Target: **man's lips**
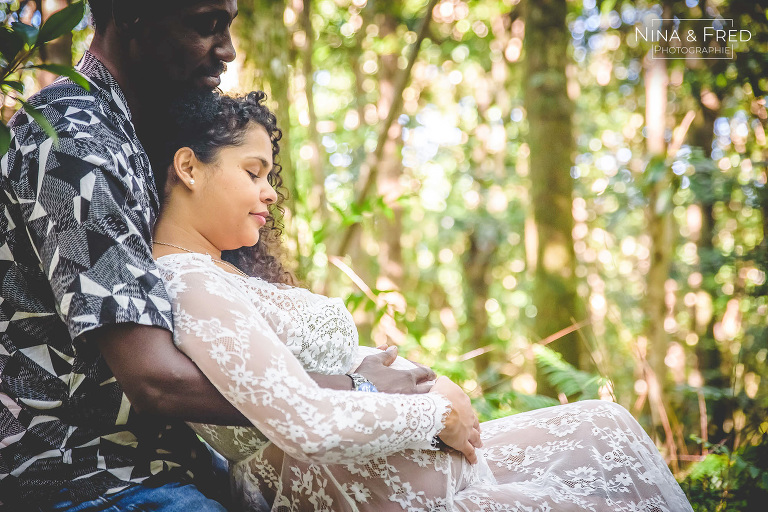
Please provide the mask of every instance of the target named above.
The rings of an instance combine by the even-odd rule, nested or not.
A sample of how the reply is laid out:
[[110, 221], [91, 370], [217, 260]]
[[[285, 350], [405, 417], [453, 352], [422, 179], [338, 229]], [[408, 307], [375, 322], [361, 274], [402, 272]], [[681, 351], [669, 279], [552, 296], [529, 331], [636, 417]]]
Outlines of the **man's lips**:
[[221, 82], [220, 74], [221, 76], [226, 70], [226, 64], [222, 63], [221, 64], [210, 68], [204, 69], [201, 74], [201, 78], [207, 85], [211, 85], [213, 87], [218, 87]]
[[201, 77], [201, 80], [208, 88], [213, 89], [217, 87], [221, 84], [221, 78], [218, 76], [211, 75], [209, 76], [205, 76]]

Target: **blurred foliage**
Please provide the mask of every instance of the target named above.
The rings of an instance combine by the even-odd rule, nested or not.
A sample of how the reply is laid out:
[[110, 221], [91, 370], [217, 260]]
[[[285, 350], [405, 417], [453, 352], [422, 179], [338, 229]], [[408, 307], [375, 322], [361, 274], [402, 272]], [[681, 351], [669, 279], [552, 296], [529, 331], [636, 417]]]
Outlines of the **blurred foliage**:
[[[42, 24], [39, 11], [29, 12], [30, 23], [25, 23], [18, 18], [26, 6], [18, 1], [5, 1], [0, 4], [0, 14], [2, 18], [0, 28], [0, 89], [3, 95], [3, 106], [14, 107], [17, 101], [27, 114], [36, 120], [55, 141], [58, 137], [50, 124], [38, 111], [15, 94], [24, 95], [26, 86], [22, 78], [23, 73], [38, 70], [42, 70], [67, 77], [88, 90], [90, 83], [71, 66], [55, 63], [37, 63], [33, 61], [44, 45], [70, 32], [84, 20], [86, 5], [85, 0], [79, 0], [54, 13]], [[4, 115], [0, 126], [0, 153], [5, 153], [10, 143], [10, 132], [5, 123], [6, 119]]]
[[[398, 343], [402, 355], [431, 366], [464, 386], [484, 419], [586, 398], [613, 399], [628, 408], [641, 422], [676, 471], [697, 510], [747, 510], [764, 502], [766, 490], [768, 313], [767, 162], [768, 21], [765, 0], [667, 0], [663, 1], [579, 0], [567, 2], [568, 59], [566, 88], [573, 105], [574, 162], [562, 171], [573, 180], [572, 209], [576, 291], [586, 306], [586, 317], [573, 319], [583, 359], [572, 366], [544, 345], [563, 333], [552, 333], [542, 340], [533, 333], [533, 319], [558, 309], [535, 307], [536, 226], [532, 219], [529, 129], [524, 103], [525, 11], [518, 0], [438, 0], [429, 13], [426, 0], [240, 0], [235, 32], [239, 52], [222, 85], [233, 93], [259, 88], [269, 91], [285, 134], [281, 155], [288, 192], [285, 239], [293, 270], [313, 290], [346, 298], [365, 344]], [[637, 37], [636, 28], [661, 17], [679, 17], [681, 30], [700, 18], [733, 19], [734, 28], [750, 31], [750, 41], [732, 43], [734, 60], [670, 60], [666, 62], [665, 143], [671, 148], [680, 134], [678, 150], [652, 157], [649, 153], [645, 73], [651, 44]], [[653, 406], [647, 368], [648, 276], [654, 249], [649, 232], [660, 217], [671, 224], [669, 273], [663, 287], [664, 374], [659, 376], [665, 400]], [[89, 31], [77, 30], [73, 53], [82, 53]], [[21, 3], [2, 1], [5, 24]], [[395, 95], [403, 99], [391, 125], [386, 122]], [[558, 398], [536, 395], [545, 378]]]
[[[365, 344], [397, 343], [404, 355], [430, 365], [462, 384], [485, 419], [587, 397], [614, 399], [637, 415], [686, 484], [693, 500], [722, 499], [736, 487], [756, 489], [754, 482], [730, 470], [716, 478], [702, 469], [727, 453], [730, 461], [750, 453], [766, 433], [768, 330], [766, 223], [766, 82], [768, 35], [765, 1], [568, 1], [568, 94], [573, 103], [575, 153], [569, 173], [575, 187], [572, 202], [576, 290], [587, 306], [587, 318], [573, 318], [584, 358], [575, 368], [541, 345], [561, 335], [554, 333], [542, 340], [533, 334], [533, 318], [553, 312], [535, 307], [532, 299], [535, 283], [535, 225], [532, 220], [529, 132], [524, 104], [525, 10], [516, 0], [441, 0], [426, 14], [427, 1], [333, 0], [287, 0], [279, 5], [283, 23], [259, 31], [264, 6], [242, 9], [236, 29], [241, 50], [239, 78], [229, 89], [271, 88], [276, 66], [289, 79], [283, 99], [272, 104], [289, 119], [290, 187], [287, 240], [297, 274], [314, 290], [346, 297]], [[665, 143], [674, 146], [673, 135], [692, 111], [676, 152], [653, 158], [648, 154], [645, 79], [650, 43], [637, 39], [636, 28], [652, 18], [733, 18], [736, 28], [750, 30], [749, 42], [733, 42], [733, 60], [668, 60]], [[652, 406], [646, 368], [647, 281], [652, 252], [648, 210], [668, 219], [672, 227], [669, 276], [663, 286], [665, 348], [662, 403]], [[383, 126], [426, 15], [433, 18], [402, 91], [402, 108], [392, 126]], [[558, 393], [558, 400], [534, 394], [544, 378]], [[374, 166], [375, 191], [359, 198]], [[388, 132], [381, 158], [373, 159], [383, 130]], [[289, 48], [271, 49], [269, 40], [289, 41]]]
[[763, 509], [768, 499], [768, 440], [765, 436], [758, 444], [745, 446], [732, 453], [727, 447], [719, 446], [701, 462], [692, 468], [682, 484], [696, 511], [708, 512], [715, 511], [755, 511]]

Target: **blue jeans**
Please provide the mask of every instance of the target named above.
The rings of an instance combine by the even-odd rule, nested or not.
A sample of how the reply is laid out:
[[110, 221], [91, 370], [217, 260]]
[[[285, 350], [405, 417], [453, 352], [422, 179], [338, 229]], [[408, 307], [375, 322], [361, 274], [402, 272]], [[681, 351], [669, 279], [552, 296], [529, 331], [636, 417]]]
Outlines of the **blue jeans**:
[[171, 483], [155, 488], [136, 485], [107, 497], [100, 497], [92, 501], [81, 503], [74, 503], [69, 499], [56, 503], [49, 511], [54, 512], [191, 512], [226, 512], [225, 508], [220, 504], [204, 496], [194, 485], [188, 484]]

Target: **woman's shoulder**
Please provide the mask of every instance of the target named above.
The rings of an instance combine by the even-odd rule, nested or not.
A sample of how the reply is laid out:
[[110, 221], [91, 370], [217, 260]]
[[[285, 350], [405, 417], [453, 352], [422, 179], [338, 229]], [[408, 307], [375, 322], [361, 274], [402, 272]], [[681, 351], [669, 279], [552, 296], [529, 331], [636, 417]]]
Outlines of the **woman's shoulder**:
[[272, 299], [282, 303], [286, 300], [314, 304], [326, 305], [330, 304], [339, 305], [346, 309], [342, 300], [315, 293], [306, 288], [280, 283], [272, 283], [256, 276], [244, 276], [227, 271], [215, 263], [210, 255], [199, 253], [172, 253], [158, 257], [155, 261], [161, 275], [167, 287], [181, 286], [190, 279], [190, 275], [199, 275], [208, 276], [226, 285], [234, 287], [252, 296], [257, 296], [263, 299]]
[[167, 289], [181, 285], [192, 280], [199, 282], [215, 281], [230, 286], [240, 287], [236, 279], [243, 277], [226, 271], [218, 266], [210, 255], [199, 253], [171, 253], [156, 258], [155, 262], [161, 277], [165, 283]]
[[201, 253], [171, 253], [158, 257], [155, 261], [161, 276], [167, 285], [180, 281], [188, 281], [191, 276], [207, 276], [214, 280], [242, 290], [251, 290], [259, 288], [264, 288], [280, 292], [298, 289], [287, 285], [283, 285], [270, 283], [258, 277], [235, 273], [222, 268], [210, 255]]
[[217, 268], [210, 255], [199, 253], [170, 253], [155, 258], [155, 262], [161, 273], [165, 272], [170, 274], [179, 275], [186, 273]]

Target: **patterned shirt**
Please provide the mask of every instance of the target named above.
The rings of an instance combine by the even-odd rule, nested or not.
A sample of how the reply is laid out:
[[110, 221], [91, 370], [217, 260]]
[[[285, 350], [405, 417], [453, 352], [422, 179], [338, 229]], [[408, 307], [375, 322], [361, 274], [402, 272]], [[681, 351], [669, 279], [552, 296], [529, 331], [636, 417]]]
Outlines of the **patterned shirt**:
[[11, 121], [12, 139], [8, 153], [1, 159], [0, 194], [0, 499], [3, 510], [27, 510], [54, 500], [88, 501], [139, 482], [158, 484], [210, 475], [210, 457], [189, 428], [181, 422], [175, 424], [136, 415], [88, 333], [99, 326], [126, 322], [172, 329], [170, 303], [150, 252], [151, 230], [158, 212], [158, 197], [147, 155], [137, 137], [125, 99], [116, 81], [94, 56], [87, 52], [78, 67], [92, 85], [89, 92], [67, 80], [60, 80], [31, 99], [59, 134], [56, 144], [27, 113], [19, 111]]

